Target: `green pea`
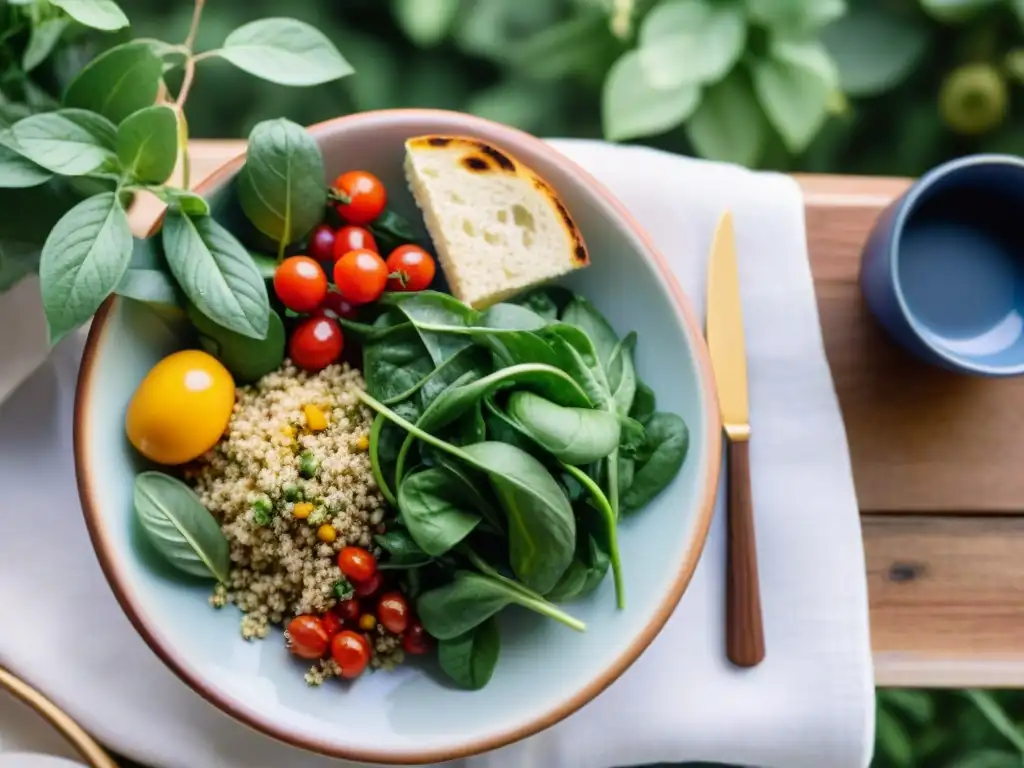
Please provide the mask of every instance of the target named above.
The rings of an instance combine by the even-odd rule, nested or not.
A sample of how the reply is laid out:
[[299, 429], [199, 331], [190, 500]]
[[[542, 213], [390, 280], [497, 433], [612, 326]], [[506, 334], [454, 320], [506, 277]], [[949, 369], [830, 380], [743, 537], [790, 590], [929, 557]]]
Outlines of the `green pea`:
[[299, 464], [299, 471], [304, 477], [311, 478], [317, 474], [319, 467], [319, 462], [309, 451], [301, 453]]
[[351, 599], [354, 597], [354, 589], [350, 582], [345, 579], [342, 579], [334, 583], [333, 588], [333, 592], [335, 596], [339, 601], [343, 601]]
[[273, 514], [273, 505], [269, 497], [265, 495], [261, 495], [254, 500], [252, 504], [253, 514], [255, 522], [261, 526], [266, 526], [270, 524]]
[[287, 483], [282, 488], [284, 499], [289, 502], [295, 502], [303, 500], [303, 494], [301, 489], [296, 483]]

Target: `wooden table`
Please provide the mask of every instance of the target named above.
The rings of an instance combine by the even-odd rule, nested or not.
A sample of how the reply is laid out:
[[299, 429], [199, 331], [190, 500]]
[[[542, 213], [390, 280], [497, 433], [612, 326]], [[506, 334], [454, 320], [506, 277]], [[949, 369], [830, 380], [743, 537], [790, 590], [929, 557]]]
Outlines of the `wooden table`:
[[[994, 381], [959, 377], [915, 362], [888, 342], [864, 310], [857, 283], [859, 250], [879, 211], [910, 184], [906, 179], [824, 176], [800, 176], [805, 193], [809, 247], [827, 353], [845, 419], [863, 525], [876, 678], [880, 686], [927, 687], [1024, 686], [1024, 440], [1017, 438], [1017, 428], [1024, 425], [1024, 379]], [[245, 148], [243, 141], [194, 141], [191, 146], [192, 178], [194, 183]], [[160, 209], [155, 199], [145, 199], [132, 212], [135, 231], [145, 231]]]

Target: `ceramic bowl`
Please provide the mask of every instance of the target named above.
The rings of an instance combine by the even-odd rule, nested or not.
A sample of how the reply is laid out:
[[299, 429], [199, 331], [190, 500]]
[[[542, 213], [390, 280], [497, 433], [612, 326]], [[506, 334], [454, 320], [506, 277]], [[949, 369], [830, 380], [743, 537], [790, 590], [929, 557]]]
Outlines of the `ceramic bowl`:
[[[108, 300], [93, 322], [81, 368], [76, 401], [75, 449], [79, 491], [90, 535], [108, 581], [131, 622], [157, 655], [197, 692], [229, 714], [264, 733], [303, 748], [350, 759], [389, 763], [435, 763], [496, 748], [544, 729], [580, 708], [621, 675], [654, 639], [679, 601], [697, 564], [709, 526], [720, 461], [720, 426], [709, 361], [700, 328], [667, 263], [621, 205], [587, 173], [537, 138], [466, 114], [404, 109], [339, 118], [309, 128], [322, 148], [329, 177], [356, 167], [370, 170], [386, 182], [394, 208], [416, 221], [420, 220], [403, 178], [404, 139], [421, 133], [454, 133], [487, 139], [535, 169], [554, 186], [579, 224], [591, 252], [592, 264], [568, 282], [591, 299], [620, 332], [638, 331], [637, 371], [657, 392], [659, 408], [681, 414], [691, 430], [689, 455], [677, 479], [643, 512], [621, 522], [620, 545], [625, 575], [627, 608], [616, 610], [611, 577], [589, 598], [570, 607], [589, 627], [583, 635], [549, 620], [510, 609], [502, 613], [502, 654], [493, 678], [484, 689], [471, 693], [447, 686], [438, 675], [416, 668], [364, 676], [348, 688], [338, 683], [311, 690], [303, 681], [303, 664], [289, 656], [278, 634], [261, 643], [241, 640], [236, 609], [212, 610], [207, 603], [209, 585], [186, 585], [141, 547], [132, 509], [132, 481], [141, 464], [124, 435], [124, 413], [134, 390], [152, 364], [181, 345], [178, 335], [149, 310], [119, 299]], [[221, 168], [198, 187], [220, 220], [232, 218], [232, 180], [245, 160], [241, 155]]]

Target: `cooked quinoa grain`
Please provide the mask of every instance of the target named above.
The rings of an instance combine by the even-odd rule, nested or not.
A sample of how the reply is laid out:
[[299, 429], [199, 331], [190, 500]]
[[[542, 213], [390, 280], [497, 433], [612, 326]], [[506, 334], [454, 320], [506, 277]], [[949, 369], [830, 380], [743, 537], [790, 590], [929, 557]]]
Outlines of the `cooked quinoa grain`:
[[[374, 415], [354, 394], [365, 386], [360, 372], [345, 365], [332, 365], [312, 375], [286, 361], [282, 368], [236, 391], [236, 403], [225, 436], [190, 475], [198, 496], [220, 523], [230, 545], [231, 568], [228, 585], [218, 585], [209, 601], [216, 608], [232, 602], [243, 612], [241, 631], [246, 640], [266, 637], [272, 625], [280, 625], [300, 614], [323, 614], [336, 603], [334, 585], [342, 578], [335, 561], [337, 552], [349, 545], [371, 548], [373, 535], [385, 512], [384, 501], [374, 481], [368, 453], [363, 447]], [[390, 668], [401, 662], [400, 638], [376, 632], [371, 637], [374, 668]], [[325, 661], [309, 672], [306, 681], [314, 685], [336, 674], [333, 662]]]

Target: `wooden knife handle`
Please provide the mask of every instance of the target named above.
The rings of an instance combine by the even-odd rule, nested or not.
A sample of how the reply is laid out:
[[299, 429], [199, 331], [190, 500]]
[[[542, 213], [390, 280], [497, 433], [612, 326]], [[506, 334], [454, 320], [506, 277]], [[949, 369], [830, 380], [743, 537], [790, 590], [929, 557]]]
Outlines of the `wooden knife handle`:
[[728, 659], [737, 666], [752, 667], [761, 662], [766, 655], [759, 588], [755, 530], [750, 476], [749, 441], [730, 441], [728, 443], [728, 542], [726, 639]]

